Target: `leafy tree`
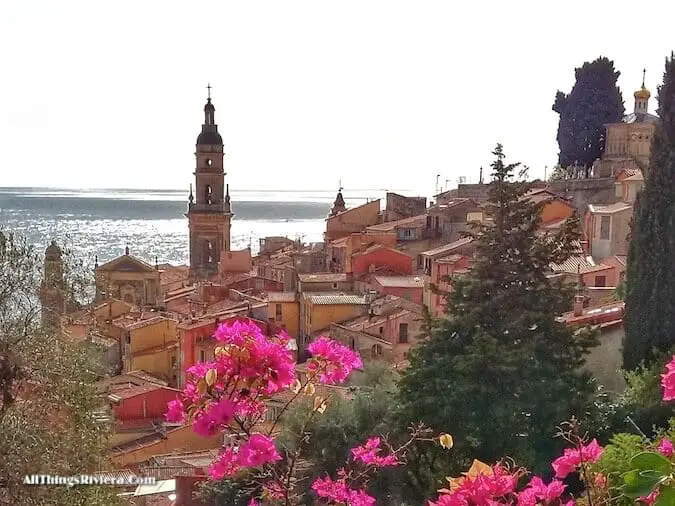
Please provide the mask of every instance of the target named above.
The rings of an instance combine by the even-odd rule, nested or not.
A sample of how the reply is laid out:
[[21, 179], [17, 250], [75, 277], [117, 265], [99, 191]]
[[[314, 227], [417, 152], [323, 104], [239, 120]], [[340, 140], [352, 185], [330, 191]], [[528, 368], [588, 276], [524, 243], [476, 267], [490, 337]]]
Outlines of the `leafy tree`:
[[[315, 419], [305, 430], [309, 438], [304, 444], [306, 449], [301, 456], [310, 464], [308, 484], [316, 477], [335, 473], [351, 457], [350, 449], [356, 446], [369, 437], [381, 434], [396, 439], [398, 434], [393, 431], [392, 417], [396, 388], [396, 375], [387, 364], [375, 361], [366, 362], [363, 372], [351, 376], [348, 400], [334, 395], [324, 416]], [[380, 505], [401, 505], [402, 483], [402, 469], [384, 469], [376, 478], [372, 489]], [[298, 433], [306, 410], [310, 408], [310, 404], [299, 404], [286, 418], [284, 424], [285, 431], [278, 440], [283, 447], [294, 447], [300, 443], [294, 435]]]
[[557, 137], [559, 148], [559, 165], [563, 167], [580, 167], [585, 174], [588, 178], [593, 162], [601, 156], [605, 143], [605, 124], [620, 121], [624, 113], [623, 99], [617, 83], [620, 72], [614, 70], [614, 62], [605, 57], [600, 57], [592, 62], [586, 62], [579, 68], [574, 69], [576, 81], [569, 95], [558, 90], [552, 109], [560, 115]]
[[475, 457], [489, 463], [508, 455], [521, 464], [534, 466], [536, 471], [550, 472], [550, 461], [561, 443], [553, 439], [557, 424], [575, 414], [584, 415], [593, 392], [589, 374], [580, 371], [586, 352], [598, 342], [591, 332], [573, 332], [556, 318], [569, 307], [572, 288], [547, 277], [548, 265], [565, 261], [574, 251], [573, 241], [579, 238], [577, 220], [570, 220], [554, 235], [539, 235], [540, 212], [545, 202], [536, 203], [522, 197], [530, 187], [526, 182], [513, 180], [518, 164], [505, 165], [502, 145], [497, 145], [487, 208], [490, 218], [485, 224], [474, 224], [473, 236], [476, 246], [476, 257], [469, 273], [453, 281], [453, 290], [447, 295], [448, 315], [433, 327], [429, 339], [410, 351], [410, 368], [405, 371], [399, 384], [399, 399], [404, 420], [420, 420], [435, 430], [452, 434], [456, 443], [453, 451], [447, 453], [453, 460], [442, 476], [465, 469]]
[[675, 270], [672, 265], [675, 253], [675, 63], [672, 56], [666, 62], [663, 84], [658, 93], [660, 123], [654, 135], [650, 166], [645, 175], [645, 186], [636, 199], [627, 266], [627, 277], [630, 281], [627, 288], [625, 326], [626, 334], [623, 347], [624, 368], [633, 370], [641, 361], [652, 362], [659, 351], [666, 351], [675, 344]]
[[55, 331], [40, 328], [38, 296], [41, 276], [39, 257], [25, 240], [13, 234], [0, 232], [0, 453], [3, 457], [0, 463], [0, 503], [31, 505], [113, 505], [117, 503], [115, 487], [53, 487], [23, 485], [25, 475], [42, 474], [66, 476], [92, 473], [105, 468], [107, 428], [98, 423], [95, 413], [101, 404], [94, 387], [96, 365], [83, 345], [64, 341]]

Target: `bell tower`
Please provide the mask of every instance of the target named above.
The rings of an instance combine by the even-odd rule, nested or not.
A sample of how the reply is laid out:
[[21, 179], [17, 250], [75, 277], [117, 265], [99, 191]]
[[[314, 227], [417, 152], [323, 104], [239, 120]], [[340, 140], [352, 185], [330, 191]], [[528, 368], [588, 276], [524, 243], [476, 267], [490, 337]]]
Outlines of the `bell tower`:
[[198, 278], [205, 278], [217, 273], [221, 252], [230, 250], [230, 228], [232, 215], [230, 206], [229, 185], [225, 185], [223, 141], [215, 121], [215, 108], [211, 101], [211, 88], [209, 84], [207, 102], [204, 108], [204, 121], [201, 132], [197, 138], [195, 155], [196, 159], [194, 194], [192, 184], [190, 188], [187, 217], [189, 225], [189, 257], [191, 273]]

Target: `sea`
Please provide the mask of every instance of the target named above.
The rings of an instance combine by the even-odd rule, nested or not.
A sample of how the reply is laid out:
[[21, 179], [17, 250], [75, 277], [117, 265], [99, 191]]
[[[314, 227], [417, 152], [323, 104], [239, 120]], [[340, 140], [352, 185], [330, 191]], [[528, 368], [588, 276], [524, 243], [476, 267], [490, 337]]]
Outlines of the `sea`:
[[[85, 189], [32, 188], [0, 188], [0, 230], [17, 232], [42, 251], [53, 239], [67, 247], [87, 265], [93, 265], [96, 256], [100, 264], [123, 254], [127, 244], [132, 254], [154, 265], [156, 257], [158, 263], [188, 264], [187, 192], [180, 190]], [[326, 218], [335, 197], [335, 191], [231, 191], [233, 215], [231, 233], [232, 249], [242, 249], [250, 246], [254, 255], [259, 250], [259, 238], [269, 236], [283, 236], [309, 243], [322, 241]], [[348, 208], [371, 200], [381, 198], [384, 206], [385, 190], [369, 190], [343, 191]]]

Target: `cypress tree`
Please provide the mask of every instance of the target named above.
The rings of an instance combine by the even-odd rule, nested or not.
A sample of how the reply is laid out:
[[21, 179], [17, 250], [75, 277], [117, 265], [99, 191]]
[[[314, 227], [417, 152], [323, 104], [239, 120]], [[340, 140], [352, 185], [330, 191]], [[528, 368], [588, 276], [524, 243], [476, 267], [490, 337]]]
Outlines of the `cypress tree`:
[[518, 164], [505, 165], [502, 147], [498, 145], [494, 152], [493, 177], [489, 190], [488, 212], [492, 220], [476, 226], [472, 234], [476, 247], [476, 257], [469, 273], [452, 281], [453, 290], [448, 294], [447, 316], [432, 327], [430, 338], [410, 351], [410, 366], [400, 381], [399, 397], [403, 419], [410, 421], [420, 420], [434, 429], [452, 434], [456, 442], [448, 465], [457, 472], [476, 458], [490, 463], [507, 456], [538, 471], [550, 472], [550, 459], [558, 450], [559, 442], [553, 438], [557, 425], [574, 414], [583, 415], [593, 390], [589, 375], [579, 370], [586, 352], [598, 342], [590, 332], [575, 333], [558, 320], [557, 316], [569, 309], [573, 288], [546, 277], [550, 263], [562, 263], [573, 254], [578, 236], [578, 220], [570, 219], [557, 234], [542, 236], [539, 232], [543, 202], [536, 203], [522, 197], [531, 188], [528, 183], [514, 180]]
[[628, 258], [625, 328], [626, 333], [623, 345], [624, 368], [632, 370], [642, 361], [649, 363], [661, 352], [667, 352], [675, 343], [675, 112], [675, 63], [672, 54], [665, 64], [664, 80], [658, 91], [658, 113], [660, 117], [653, 140], [649, 170], [645, 173], [645, 184], [635, 203]]
[[585, 177], [589, 176], [592, 165], [602, 154], [605, 142], [605, 124], [620, 121], [624, 113], [623, 99], [616, 82], [621, 73], [615, 70], [613, 61], [605, 57], [600, 57], [592, 62], [586, 62], [579, 68], [575, 69], [575, 83], [569, 95], [558, 90], [552, 109], [560, 115], [557, 137], [559, 147], [559, 165], [565, 170], [575, 164], [585, 170]]

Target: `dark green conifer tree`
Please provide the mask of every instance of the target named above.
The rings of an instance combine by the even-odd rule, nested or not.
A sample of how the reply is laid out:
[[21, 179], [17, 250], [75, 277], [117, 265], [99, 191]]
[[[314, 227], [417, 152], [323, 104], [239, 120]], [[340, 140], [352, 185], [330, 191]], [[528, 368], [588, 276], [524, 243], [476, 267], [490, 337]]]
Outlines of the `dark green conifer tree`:
[[559, 165], [565, 169], [575, 165], [585, 172], [585, 177], [588, 177], [593, 163], [603, 152], [605, 140], [605, 124], [620, 121], [624, 113], [623, 99], [617, 82], [620, 72], [614, 70], [614, 62], [605, 57], [600, 57], [592, 62], [586, 62], [579, 68], [575, 69], [575, 83], [570, 93], [557, 92], [552, 109], [560, 115], [557, 139], [559, 146]]
[[645, 186], [638, 196], [635, 205], [628, 258], [625, 329], [626, 333], [623, 349], [624, 367], [632, 370], [643, 360], [649, 363], [661, 352], [667, 352], [675, 343], [675, 112], [675, 64], [672, 54], [666, 63], [663, 83], [658, 92], [660, 122], [654, 136], [649, 170], [645, 172]]
[[550, 461], [561, 443], [553, 438], [558, 424], [573, 415], [583, 415], [593, 391], [589, 375], [580, 371], [586, 351], [598, 342], [590, 332], [574, 333], [556, 318], [569, 308], [574, 289], [546, 277], [550, 264], [563, 262], [572, 255], [578, 245], [578, 221], [572, 218], [555, 235], [540, 235], [540, 210], [545, 202], [536, 203], [524, 197], [530, 186], [522, 181], [514, 181], [517, 164], [505, 165], [502, 145], [497, 145], [487, 207], [491, 220], [477, 225], [472, 233], [476, 247], [476, 256], [470, 273], [452, 281], [453, 289], [448, 295], [448, 315], [432, 327], [431, 337], [410, 352], [410, 365], [399, 384], [402, 419], [424, 422], [434, 429], [452, 434], [455, 441], [449, 471], [463, 471], [474, 457], [491, 463], [504, 457], [512, 457], [520, 464], [531, 466], [538, 471], [550, 472]]

